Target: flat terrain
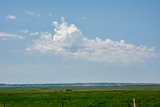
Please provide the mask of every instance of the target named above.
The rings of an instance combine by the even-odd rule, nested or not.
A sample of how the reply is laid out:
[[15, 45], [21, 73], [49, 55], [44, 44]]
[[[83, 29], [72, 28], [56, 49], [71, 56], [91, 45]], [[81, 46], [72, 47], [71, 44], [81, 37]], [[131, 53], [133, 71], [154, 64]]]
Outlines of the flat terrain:
[[160, 107], [160, 86], [97, 86], [90, 86], [86, 87], [82, 86], [83, 87], [77, 86], [64, 86], [56, 87], [58, 86], [54, 87], [28, 87], [22, 88], [24, 87], [18, 88], [0, 88], [0, 107], [52, 107], [133, 107], [133, 98], [135, 98], [136, 102], [136, 107]]

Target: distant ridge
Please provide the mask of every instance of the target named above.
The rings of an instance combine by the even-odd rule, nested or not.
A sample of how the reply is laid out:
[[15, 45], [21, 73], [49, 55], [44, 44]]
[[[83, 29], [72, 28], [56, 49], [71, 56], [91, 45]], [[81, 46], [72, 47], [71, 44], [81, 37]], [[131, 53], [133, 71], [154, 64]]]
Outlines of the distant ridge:
[[1, 83], [0, 86], [0, 88], [11, 87], [52, 87], [52, 86], [56, 87], [57, 85], [57, 87], [62, 86], [85, 86], [83, 87], [92, 86], [129, 86], [138, 85], [142, 86], [149, 85], [153, 85], [160, 86], [160, 83], [57, 83], [51, 84], [53, 83], [45, 84], [7, 84]]

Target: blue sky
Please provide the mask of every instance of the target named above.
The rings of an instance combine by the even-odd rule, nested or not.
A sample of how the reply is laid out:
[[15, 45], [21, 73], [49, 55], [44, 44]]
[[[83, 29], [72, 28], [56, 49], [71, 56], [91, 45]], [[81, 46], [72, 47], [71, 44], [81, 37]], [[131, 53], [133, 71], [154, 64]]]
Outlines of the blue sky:
[[0, 1], [0, 73], [0, 83], [45, 83], [92, 82], [134, 82], [138, 83], [142, 82], [147, 83], [160, 83], [159, 74], [160, 76], [160, 60], [159, 56], [160, 52], [160, 7], [160, 0], [120, 0], [122, 1], [114, 0], [83, 0], [79, 1], [67, 0], [29, 0], [25, 1], [17, 0], [12, 1], [6, 0], [4, 1]]

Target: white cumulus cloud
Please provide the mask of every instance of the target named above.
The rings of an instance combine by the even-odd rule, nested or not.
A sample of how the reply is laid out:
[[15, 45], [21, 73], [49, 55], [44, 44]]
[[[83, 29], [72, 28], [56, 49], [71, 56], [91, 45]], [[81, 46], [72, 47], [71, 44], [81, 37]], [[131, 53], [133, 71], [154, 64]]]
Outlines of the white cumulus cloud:
[[83, 35], [81, 31], [73, 24], [67, 24], [67, 22], [62, 18], [60, 23], [59, 23], [55, 21], [53, 22], [54, 30], [55, 34], [53, 36], [52, 34], [47, 32], [42, 34], [40, 38], [40, 39], [34, 41], [31, 45], [26, 48], [26, 51], [30, 52], [34, 52], [44, 54], [59, 55], [63, 55], [69, 57], [77, 58], [85, 60], [98, 62], [109, 63], [123, 63], [121, 64], [129, 63], [144, 62], [142, 61], [148, 60], [152, 58], [157, 57], [157, 55], [154, 47], [149, 47], [141, 45], [137, 46], [133, 44], [125, 42], [124, 40], [116, 41], [110, 39], [102, 40], [98, 37], [94, 39], [89, 39]]
[[0, 39], [8, 40], [9, 39], [17, 39], [15, 40], [20, 39], [24, 39], [24, 37], [20, 35], [8, 33], [6, 32], [0, 32]]
[[16, 20], [17, 19], [16, 16], [12, 15], [9, 15], [5, 17], [5, 19], [10, 20]]

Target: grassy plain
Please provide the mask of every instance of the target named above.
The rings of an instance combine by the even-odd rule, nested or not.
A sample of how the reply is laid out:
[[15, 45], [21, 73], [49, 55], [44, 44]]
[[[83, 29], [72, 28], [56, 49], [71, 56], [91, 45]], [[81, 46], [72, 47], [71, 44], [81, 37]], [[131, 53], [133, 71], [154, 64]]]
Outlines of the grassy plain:
[[95, 87], [97, 86], [80, 87], [78, 86], [70, 87], [66, 86], [56, 87], [40, 87], [10, 88], [0, 88], [0, 107], [52, 107], [133, 107], [133, 98], [135, 98], [136, 102], [136, 107], [160, 107], [160, 86], [149, 86], [145, 85], [147, 86], [108, 86], [110, 87], [104, 86]]

